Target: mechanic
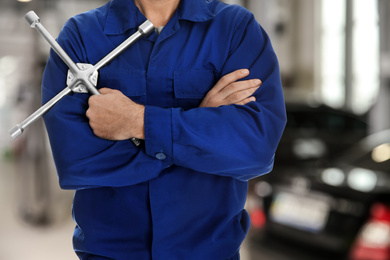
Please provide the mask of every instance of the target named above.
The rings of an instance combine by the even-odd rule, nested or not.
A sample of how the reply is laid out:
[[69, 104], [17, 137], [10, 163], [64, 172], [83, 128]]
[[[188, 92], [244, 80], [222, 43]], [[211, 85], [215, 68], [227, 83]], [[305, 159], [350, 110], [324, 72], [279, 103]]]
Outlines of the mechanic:
[[[95, 64], [137, 30], [138, 26], [148, 18], [159, 29], [138, 41], [107, 66], [100, 70], [98, 87], [102, 95], [74, 94], [66, 96], [44, 116], [61, 188], [75, 190], [72, 212], [76, 225], [73, 240], [74, 250], [80, 259], [101, 259], [212, 260], [239, 259], [239, 250], [250, 225], [248, 213], [244, 209], [249, 179], [271, 172], [275, 152], [286, 122], [285, 106], [277, 58], [267, 35], [251, 13], [242, 7], [211, 0], [112, 0], [101, 7], [75, 16], [67, 21], [58, 38], [59, 43], [75, 62]], [[55, 53], [51, 51], [42, 82], [42, 103], [46, 102], [65, 87], [68, 68]], [[131, 136], [145, 140], [139, 148], [130, 142]]]

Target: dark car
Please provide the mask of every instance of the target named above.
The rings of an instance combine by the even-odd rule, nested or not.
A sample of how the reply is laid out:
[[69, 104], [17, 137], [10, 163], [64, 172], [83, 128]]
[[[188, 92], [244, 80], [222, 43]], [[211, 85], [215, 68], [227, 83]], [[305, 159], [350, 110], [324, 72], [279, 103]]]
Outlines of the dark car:
[[[349, 257], [352, 260], [386, 260], [390, 259], [390, 129], [372, 134], [362, 140], [345, 153], [335, 165], [334, 169], [338, 170], [345, 175], [344, 181], [336, 184], [341, 188], [349, 189], [362, 192], [369, 201], [364, 207], [365, 210], [369, 210], [368, 218], [364, 220], [359, 232], [355, 238], [350, 248]], [[323, 182], [334, 187], [335, 183], [330, 183], [326, 180], [326, 176], [323, 176]], [[326, 173], [327, 169], [323, 169], [322, 174]]]
[[[385, 132], [367, 137], [367, 125], [365, 119], [349, 113], [335, 110], [325, 106], [315, 107], [297, 105], [287, 106], [288, 121], [285, 132], [277, 152], [274, 170], [271, 174], [251, 180], [248, 208], [251, 214], [253, 223], [250, 235], [251, 247], [263, 254], [263, 259], [358, 259], [369, 259], [356, 257], [357, 240], [365, 225], [372, 220], [372, 211], [378, 207], [387, 212], [390, 195], [390, 174], [389, 158], [384, 155], [386, 147], [390, 150], [390, 132]], [[374, 161], [374, 153], [379, 157], [375, 160], [385, 160], [380, 163]], [[265, 221], [259, 221], [263, 217]]]

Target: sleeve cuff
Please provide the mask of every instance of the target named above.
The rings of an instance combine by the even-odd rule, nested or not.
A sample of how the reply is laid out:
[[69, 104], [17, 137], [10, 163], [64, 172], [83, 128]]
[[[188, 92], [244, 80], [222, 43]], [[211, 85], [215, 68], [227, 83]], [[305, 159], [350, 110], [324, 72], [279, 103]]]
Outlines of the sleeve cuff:
[[173, 158], [173, 151], [172, 128], [172, 110], [169, 108], [163, 108], [151, 106], [145, 106], [145, 151], [148, 155], [153, 157], [157, 160], [162, 160], [164, 165], [169, 166], [172, 164]]

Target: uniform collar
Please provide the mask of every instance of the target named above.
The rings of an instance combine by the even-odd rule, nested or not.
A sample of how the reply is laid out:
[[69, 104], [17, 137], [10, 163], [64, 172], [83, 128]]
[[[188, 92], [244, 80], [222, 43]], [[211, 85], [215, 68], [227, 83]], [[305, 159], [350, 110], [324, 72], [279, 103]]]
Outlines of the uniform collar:
[[[141, 23], [145, 21], [146, 19], [135, 4], [133, 0], [110, 0], [109, 4], [108, 11], [107, 19], [105, 24], [104, 31], [106, 34], [111, 35], [121, 34], [130, 29], [138, 27]], [[210, 9], [210, 5], [216, 0], [181, 0], [180, 6], [177, 11], [179, 20], [186, 20], [194, 22], [201, 22], [206, 21], [213, 18], [216, 15]]]

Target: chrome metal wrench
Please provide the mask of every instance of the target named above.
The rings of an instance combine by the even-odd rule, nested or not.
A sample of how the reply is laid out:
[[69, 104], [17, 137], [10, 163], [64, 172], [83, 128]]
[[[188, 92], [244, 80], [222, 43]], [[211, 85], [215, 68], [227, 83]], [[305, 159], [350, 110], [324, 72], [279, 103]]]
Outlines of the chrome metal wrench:
[[[71, 92], [80, 93], [90, 93], [94, 95], [100, 95], [99, 91], [96, 89], [98, 77], [98, 70], [108, 64], [126, 49], [139, 39], [151, 33], [154, 29], [153, 24], [148, 20], [139, 26], [138, 30], [121, 44], [113, 50], [95, 65], [80, 63], [75, 64], [72, 60], [57, 42], [44, 27], [41, 23], [40, 19], [34, 11], [30, 11], [25, 16], [25, 20], [31, 27], [36, 29], [46, 40], [52, 48], [66, 64], [69, 68], [67, 79], [67, 87], [22, 122], [11, 129], [9, 132], [13, 139], [18, 138], [23, 133], [26, 128], [37, 120], [55, 105], [58, 101]], [[141, 141], [133, 137], [131, 140], [137, 147], [141, 142]]]

